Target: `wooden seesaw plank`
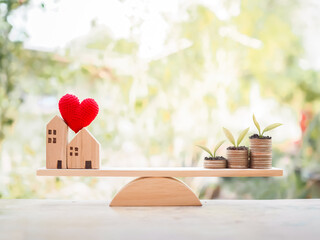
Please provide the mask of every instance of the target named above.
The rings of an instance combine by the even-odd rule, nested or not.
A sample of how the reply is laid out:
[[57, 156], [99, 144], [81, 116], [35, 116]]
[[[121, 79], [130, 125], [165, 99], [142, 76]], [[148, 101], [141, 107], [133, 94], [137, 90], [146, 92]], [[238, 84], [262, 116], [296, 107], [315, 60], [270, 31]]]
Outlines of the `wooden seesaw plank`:
[[100, 177], [268, 177], [283, 176], [283, 170], [278, 168], [266, 169], [210, 169], [191, 167], [170, 167], [166, 168], [114, 168], [92, 169], [47, 169], [43, 168], [37, 170], [37, 176], [77, 176]]

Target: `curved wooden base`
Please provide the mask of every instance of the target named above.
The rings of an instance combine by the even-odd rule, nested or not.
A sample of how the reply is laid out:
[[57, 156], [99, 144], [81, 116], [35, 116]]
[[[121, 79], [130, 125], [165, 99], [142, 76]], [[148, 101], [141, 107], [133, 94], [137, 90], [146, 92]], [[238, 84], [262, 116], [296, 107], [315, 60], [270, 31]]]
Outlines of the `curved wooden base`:
[[115, 207], [118, 206], [202, 206], [201, 202], [188, 186], [181, 181], [175, 178], [169, 177], [143, 177], [136, 179], [129, 183], [120, 190], [113, 199], [109, 206]]

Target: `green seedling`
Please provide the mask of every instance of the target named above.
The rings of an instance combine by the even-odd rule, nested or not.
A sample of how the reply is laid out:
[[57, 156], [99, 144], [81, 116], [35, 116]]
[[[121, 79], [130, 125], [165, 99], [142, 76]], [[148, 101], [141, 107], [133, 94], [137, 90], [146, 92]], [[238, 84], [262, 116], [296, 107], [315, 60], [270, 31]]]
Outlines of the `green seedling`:
[[253, 121], [255, 125], [258, 130], [259, 134], [259, 138], [262, 138], [264, 133], [268, 131], [272, 130], [282, 125], [281, 123], [275, 123], [268, 126], [262, 131], [262, 134], [261, 131], [260, 126], [257, 120], [256, 119], [255, 115], [253, 113]]
[[223, 141], [219, 142], [214, 148], [213, 154], [207, 147], [198, 145], [196, 146], [202, 149], [208, 153], [209, 153], [211, 157], [215, 158], [216, 157], [216, 153], [217, 151], [225, 141], [224, 139]]
[[241, 143], [245, 136], [248, 132], [249, 131], [249, 127], [247, 128], [240, 133], [238, 137], [237, 142], [235, 142], [235, 140], [232, 134], [228, 129], [224, 128], [223, 129], [225, 135], [230, 142], [235, 147], [239, 147], [240, 143]]

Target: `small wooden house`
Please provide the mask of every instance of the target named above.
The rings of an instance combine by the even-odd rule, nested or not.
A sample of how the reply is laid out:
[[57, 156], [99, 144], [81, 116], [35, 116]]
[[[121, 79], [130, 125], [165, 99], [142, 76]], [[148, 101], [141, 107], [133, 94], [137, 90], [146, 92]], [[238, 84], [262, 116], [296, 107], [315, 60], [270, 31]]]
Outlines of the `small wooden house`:
[[84, 128], [84, 129], [80, 130], [77, 134], [67, 146], [67, 160], [69, 169], [75, 168], [82, 169], [96, 169], [100, 168], [100, 145], [98, 141], [94, 138], [88, 130]]
[[46, 169], [63, 169], [67, 168], [67, 156], [66, 151], [68, 139], [68, 126], [61, 117], [56, 116], [46, 125]]

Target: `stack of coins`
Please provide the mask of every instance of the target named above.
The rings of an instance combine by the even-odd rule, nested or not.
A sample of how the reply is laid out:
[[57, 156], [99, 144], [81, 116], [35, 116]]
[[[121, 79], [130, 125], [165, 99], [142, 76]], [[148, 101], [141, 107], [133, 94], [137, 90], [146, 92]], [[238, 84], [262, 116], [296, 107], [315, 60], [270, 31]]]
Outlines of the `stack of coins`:
[[251, 168], [260, 169], [268, 169], [272, 168], [272, 141], [271, 137], [270, 139], [264, 138], [266, 139], [252, 138], [254, 139], [250, 139], [251, 163]]
[[218, 160], [204, 160], [204, 168], [216, 169], [219, 168], [226, 168], [227, 166], [227, 160], [225, 159], [220, 159]]
[[242, 150], [234, 149], [236, 150], [227, 149], [227, 154], [228, 168], [232, 168], [239, 169], [248, 168], [248, 149], [240, 149]]

